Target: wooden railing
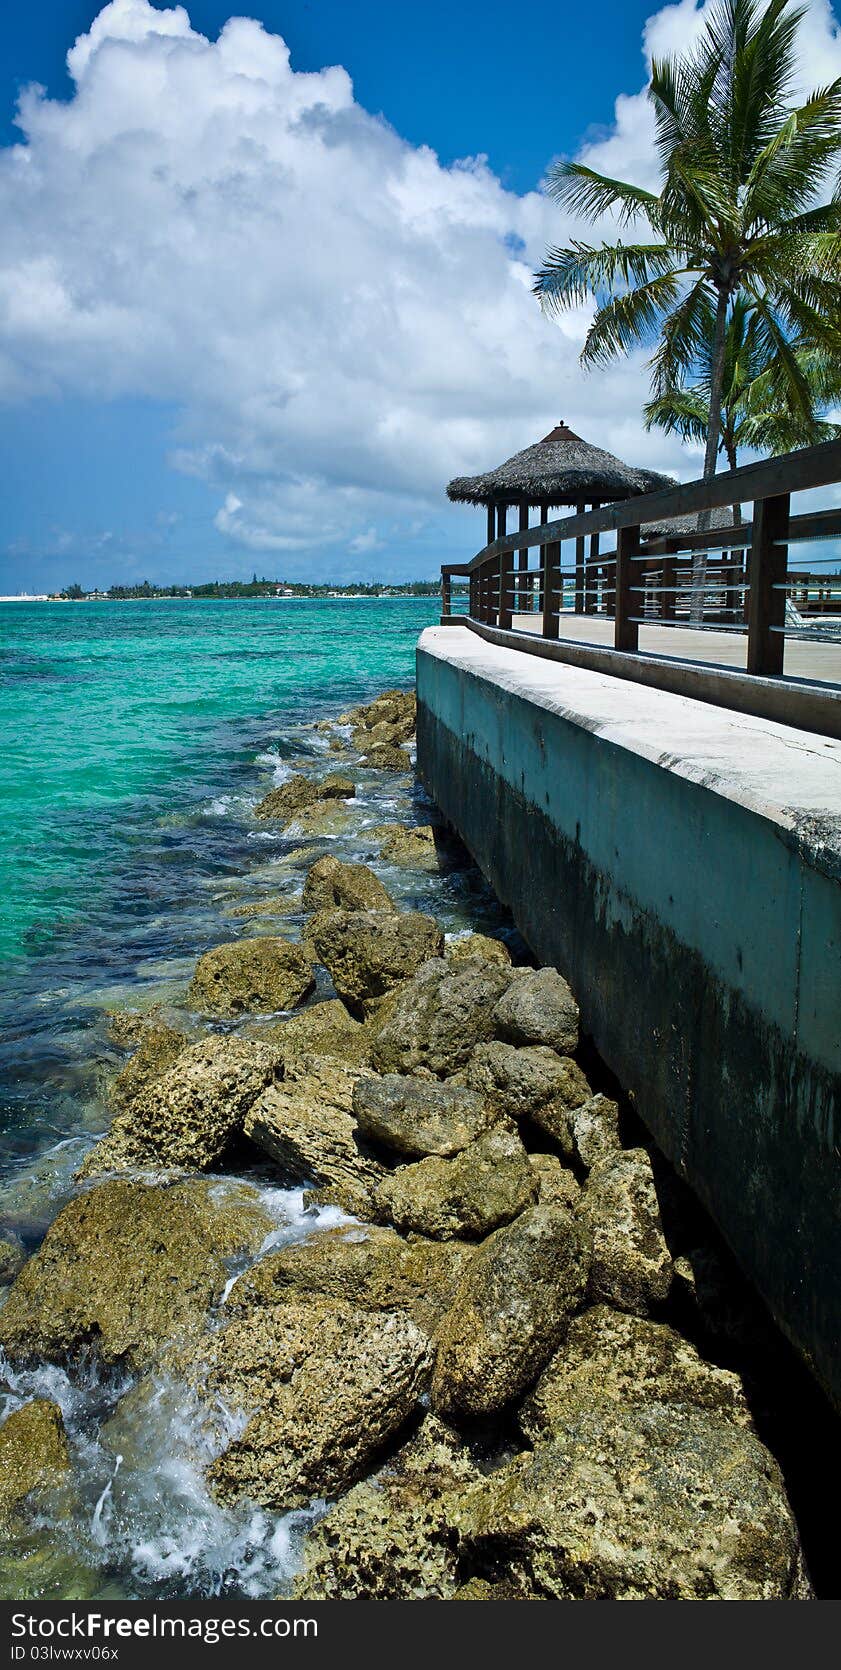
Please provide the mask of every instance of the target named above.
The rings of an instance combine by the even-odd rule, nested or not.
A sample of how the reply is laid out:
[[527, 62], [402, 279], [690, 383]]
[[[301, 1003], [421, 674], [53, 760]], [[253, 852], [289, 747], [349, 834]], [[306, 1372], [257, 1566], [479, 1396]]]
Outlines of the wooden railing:
[[[639, 629], [652, 624], [697, 632], [697, 654], [682, 641], [681, 655], [692, 664], [715, 666], [715, 658], [705, 655], [704, 631], [741, 633], [746, 641], [743, 669], [730, 671], [731, 677], [783, 679], [786, 637], [841, 644], [841, 574], [820, 573], [826, 563], [840, 564], [837, 546], [826, 558], [810, 557], [810, 570], [788, 571], [789, 548], [807, 542], [841, 540], [841, 509], [791, 514], [791, 494], [841, 483], [841, 441], [833, 441], [716, 476], [533, 526], [497, 538], [467, 563], [442, 566], [442, 621], [471, 625], [487, 634], [518, 634], [523, 646], [544, 654], [546, 643], [586, 645], [586, 627], [563, 633], [572, 615], [598, 615], [612, 619], [613, 670], [637, 678], [640, 672], [619, 666], [614, 653], [641, 660]], [[453, 612], [452, 576], [470, 579], [466, 612]], [[699, 515], [725, 511], [723, 526], [698, 529]], [[680, 516], [691, 518], [685, 530], [656, 531]], [[600, 549], [601, 537], [616, 533], [614, 551]], [[735, 520], [732, 506], [751, 506], [746, 520]], [[563, 546], [574, 545], [574, 562], [563, 566]], [[668, 646], [646, 652], [649, 659], [671, 655]], [[820, 674], [828, 698], [840, 689]], [[585, 542], [589, 537], [592, 556], [584, 560]]]

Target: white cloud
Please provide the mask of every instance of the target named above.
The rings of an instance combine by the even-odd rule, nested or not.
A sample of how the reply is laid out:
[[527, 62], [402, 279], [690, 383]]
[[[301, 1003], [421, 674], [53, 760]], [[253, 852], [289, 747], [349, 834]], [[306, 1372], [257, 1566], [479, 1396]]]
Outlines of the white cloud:
[[[20, 104], [21, 143], [0, 153], [0, 211], [4, 233], [0, 272], [0, 394], [11, 401], [67, 391], [93, 397], [139, 395], [174, 403], [181, 416], [172, 462], [218, 489], [217, 530], [247, 549], [303, 554], [329, 546], [364, 554], [386, 539], [422, 540], [450, 475], [492, 465], [563, 417], [586, 435], [642, 463], [692, 470], [673, 443], [644, 434], [638, 414], [647, 383], [640, 359], [584, 379], [576, 363], [585, 317], [547, 323], [530, 294], [531, 271], [570, 227], [540, 193], [508, 193], [480, 158], [445, 168], [428, 147], [413, 147], [359, 106], [344, 68], [296, 73], [284, 42], [250, 19], [232, 18], [214, 43], [193, 30], [185, 9], [157, 10], [143, 0], [112, 0], [67, 55], [76, 90], [66, 103], [29, 88]], [[650, 110], [641, 93], [617, 99], [615, 127], [583, 152], [598, 166], [646, 180], [652, 167]], [[813, 0], [808, 19], [806, 80], [824, 81], [841, 68], [841, 45], [827, 0]], [[676, 50], [698, 26], [701, 9], [683, 0], [648, 21], [647, 51]]]

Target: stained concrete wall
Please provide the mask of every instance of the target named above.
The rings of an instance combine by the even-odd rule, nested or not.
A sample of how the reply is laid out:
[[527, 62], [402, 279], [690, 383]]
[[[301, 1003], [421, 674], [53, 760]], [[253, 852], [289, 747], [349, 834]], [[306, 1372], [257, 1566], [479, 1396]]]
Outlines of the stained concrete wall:
[[659, 1145], [704, 1202], [779, 1322], [841, 1406], [841, 1165], [838, 1116], [841, 1067], [841, 743], [486, 643], [463, 627], [426, 630], [418, 647], [418, 769], [422, 782], [466, 843], [540, 960], [560, 966], [576, 991], [585, 1029], [628, 1092]]

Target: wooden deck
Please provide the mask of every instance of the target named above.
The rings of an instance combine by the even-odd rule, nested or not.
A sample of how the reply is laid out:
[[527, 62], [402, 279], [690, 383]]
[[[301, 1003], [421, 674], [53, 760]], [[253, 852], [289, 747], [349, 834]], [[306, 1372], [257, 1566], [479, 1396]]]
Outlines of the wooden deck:
[[[639, 626], [639, 650], [663, 657], [739, 670], [746, 669], [747, 634], [693, 629], [652, 624]], [[841, 684], [841, 643], [818, 643], [787, 637], [785, 645], [784, 676], [826, 684]], [[584, 616], [563, 612], [559, 621], [559, 640], [612, 648], [614, 641], [614, 620], [606, 616]], [[542, 615], [534, 614], [515, 614], [512, 624], [516, 630], [540, 635], [542, 631]]]

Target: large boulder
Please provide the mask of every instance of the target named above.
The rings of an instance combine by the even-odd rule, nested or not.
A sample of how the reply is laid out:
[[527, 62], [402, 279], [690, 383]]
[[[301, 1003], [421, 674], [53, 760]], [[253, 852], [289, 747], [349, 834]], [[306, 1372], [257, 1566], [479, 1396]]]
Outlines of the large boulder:
[[38, 1397], [13, 1409], [0, 1426], [0, 1532], [15, 1517], [30, 1498], [39, 1498], [64, 1483], [70, 1470], [70, 1459], [61, 1410], [54, 1401]]
[[565, 1427], [571, 1420], [603, 1399], [630, 1407], [649, 1401], [683, 1404], [714, 1412], [744, 1426], [751, 1426], [751, 1415], [740, 1376], [704, 1361], [692, 1345], [669, 1326], [598, 1305], [574, 1318], [562, 1346], [551, 1360], [519, 1413], [519, 1423], [526, 1436], [535, 1443]]
[[404, 1310], [425, 1333], [433, 1336], [452, 1303], [457, 1287], [476, 1248], [460, 1241], [435, 1242], [416, 1236], [407, 1240], [388, 1227], [366, 1224], [343, 1224], [289, 1244], [269, 1254], [238, 1278], [228, 1297], [226, 1309], [232, 1315], [251, 1310], [257, 1305], [317, 1295], [342, 1300], [362, 1310]]
[[485, 962], [470, 962], [455, 967], [441, 957], [426, 963], [401, 989], [373, 1044], [372, 1060], [380, 1072], [411, 1074], [424, 1068], [441, 1077], [454, 1073], [465, 1065], [476, 1045], [493, 1037], [495, 1005], [509, 986], [516, 971]]
[[517, 976], [497, 1005], [495, 1017], [500, 1037], [517, 1044], [541, 1044], [549, 1046], [564, 1055], [571, 1055], [578, 1046], [578, 1008], [569, 987], [557, 970], [548, 967], [535, 970], [517, 970]]
[[460, 1285], [449, 1314], [441, 1325], [431, 1393], [433, 1409], [445, 1416], [484, 1416], [505, 1406], [532, 1384], [559, 1344], [569, 1318], [584, 1297], [589, 1265], [589, 1248], [586, 1236], [573, 1214], [561, 1208], [536, 1205], [490, 1236], [473, 1258]]
[[295, 1580], [294, 1597], [303, 1600], [415, 1600], [452, 1598], [458, 1584], [457, 1505], [468, 1486], [480, 1477], [467, 1447], [452, 1427], [428, 1415], [415, 1435], [384, 1469], [372, 1478], [357, 1485], [312, 1529], [305, 1544], [303, 1573]]
[[530, 1163], [537, 1179], [538, 1193], [538, 1204], [560, 1206], [568, 1210], [576, 1210], [580, 1203], [581, 1187], [573, 1171], [564, 1166], [556, 1154], [530, 1153]]
[[582, 1200], [581, 1214], [592, 1235], [593, 1253], [590, 1281], [590, 1296], [595, 1302], [602, 1301], [619, 1309], [645, 1316], [668, 1297], [673, 1277], [672, 1259], [664, 1235], [651, 1161], [645, 1149], [634, 1149], [613, 1153], [592, 1169]]
[[320, 911], [326, 909], [338, 909], [351, 911], [394, 910], [394, 903], [387, 890], [371, 868], [362, 864], [343, 862], [331, 855], [324, 855], [309, 870], [304, 886], [302, 900], [303, 908], [308, 911]]
[[199, 1012], [223, 1018], [231, 1018], [246, 1012], [276, 1012], [294, 1009], [314, 988], [313, 959], [302, 946], [272, 937], [260, 937], [217, 946], [199, 958], [187, 995], [187, 1005]]
[[332, 911], [312, 925], [312, 940], [320, 960], [328, 970], [338, 995], [353, 1007], [359, 1007], [371, 1000], [379, 998], [413, 975], [420, 966], [439, 955], [443, 945], [443, 935], [433, 917], [418, 912], [370, 911]]
[[390, 771], [407, 772], [411, 770], [411, 758], [407, 750], [392, 743], [381, 741], [366, 746], [361, 762], [364, 767]]
[[515, 1128], [507, 1122], [495, 1125], [454, 1157], [431, 1156], [392, 1172], [378, 1186], [375, 1197], [375, 1212], [405, 1233], [417, 1233], [436, 1239], [466, 1238], [478, 1240], [516, 1216], [535, 1200], [538, 1190], [537, 1179]]
[[368, 1029], [352, 1015], [340, 999], [330, 999], [314, 1003], [281, 1021], [254, 1031], [254, 1036], [269, 1043], [283, 1063], [307, 1054], [332, 1056], [350, 1066], [368, 1065], [370, 1059], [371, 1035]]
[[26, 1261], [26, 1254], [22, 1245], [15, 1237], [7, 1235], [0, 1235], [0, 1285], [6, 1285], [13, 1280]]
[[264, 1087], [271, 1081], [278, 1067], [277, 1053], [268, 1045], [229, 1035], [210, 1036], [179, 1051], [173, 1066], [136, 1095], [115, 1118], [109, 1131], [87, 1158], [78, 1175], [86, 1178], [114, 1171], [165, 1167], [206, 1170], [216, 1165], [242, 1128], [245, 1113]]
[[139, 1368], [155, 1360], [171, 1339], [200, 1331], [230, 1278], [226, 1260], [234, 1250], [255, 1252], [274, 1225], [260, 1210], [256, 1190], [241, 1217], [238, 1238], [235, 1212], [189, 1186], [160, 1187], [120, 1179], [102, 1183], [70, 1201], [53, 1221], [39, 1249], [20, 1272], [0, 1314], [0, 1344], [12, 1360], [63, 1362], [93, 1348], [104, 1365]]
[[244, 1123], [245, 1134], [276, 1161], [290, 1180], [309, 1180], [327, 1189], [331, 1198], [350, 1212], [370, 1217], [374, 1192], [386, 1171], [362, 1139], [352, 1110], [354, 1085], [365, 1069], [346, 1066], [333, 1057], [305, 1056], [287, 1062], [283, 1082], [270, 1085], [250, 1107]]
[[235, 1317], [194, 1352], [193, 1379], [204, 1395], [247, 1417], [243, 1429], [211, 1466], [208, 1475], [216, 1496], [225, 1503], [246, 1499], [280, 1511], [303, 1506], [316, 1497], [336, 1497], [362, 1477], [414, 1410], [428, 1373], [431, 1348], [426, 1335], [403, 1312], [365, 1312], [338, 1301], [313, 1298], [259, 1307]]
[[644, 1402], [634, 1406], [605, 1398], [588, 1410], [574, 1413], [553, 1436], [468, 1490], [458, 1506], [462, 1553], [489, 1576], [500, 1575], [529, 1596], [536, 1592], [550, 1599], [767, 1600], [800, 1597], [802, 1581], [797, 1532], [776, 1462], [752, 1432], [717, 1413], [688, 1405]]
[[465, 1082], [503, 1112], [516, 1120], [534, 1118], [550, 1135], [554, 1135], [553, 1125], [565, 1130], [568, 1111], [586, 1101], [591, 1095], [590, 1087], [582, 1071], [574, 1061], [545, 1046], [536, 1045], [519, 1048], [507, 1042], [494, 1041], [477, 1045], [464, 1072]]
[[284, 823], [290, 822], [296, 814], [319, 801], [354, 798], [356, 790], [352, 780], [335, 775], [330, 775], [319, 781], [297, 773], [289, 778], [280, 786], [271, 790], [255, 808], [255, 816], [264, 820], [277, 820]]
[[370, 1076], [357, 1081], [354, 1090], [353, 1108], [360, 1130], [367, 1139], [404, 1158], [423, 1158], [430, 1155], [450, 1157], [465, 1149], [487, 1130], [497, 1116], [484, 1098], [468, 1087], [394, 1074], [379, 1077]]
[[490, 936], [478, 932], [461, 935], [448, 941], [445, 947], [445, 957], [452, 963], [460, 963], [477, 960], [494, 962], [506, 967], [511, 965], [511, 955], [503, 942]]

